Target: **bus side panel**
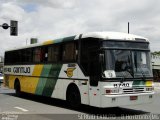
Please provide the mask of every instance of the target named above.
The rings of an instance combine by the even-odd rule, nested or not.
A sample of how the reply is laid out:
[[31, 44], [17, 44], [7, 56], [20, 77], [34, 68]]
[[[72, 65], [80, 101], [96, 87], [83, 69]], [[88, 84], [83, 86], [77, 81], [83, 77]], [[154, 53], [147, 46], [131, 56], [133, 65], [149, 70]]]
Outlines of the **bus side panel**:
[[[16, 78], [16, 76], [9, 76], [7, 81], [8, 85], [8, 86], [10, 89], [14, 89], [14, 82]], [[6, 80], [5, 79], [5, 81], [6, 81]]]
[[76, 80], [62, 79], [58, 79], [54, 90], [53, 89], [52, 98], [56, 98], [64, 100], [66, 100], [66, 94], [68, 86], [73, 83], [74, 84], [77, 86], [80, 92], [81, 99], [81, 103], [84, 104], [88, 105], [89, 104], [89, 100], [88, 96], [89, 98], [88, 87], [88, 81], [84, 80]]
[[89, 104], [89, 100], [88, 96], [89, 98], [88, 87], [88, 80], [86, 79], [89, 79], [85, 77], [80, 68], [76, 63], [71, 63], [73, 64], [65, 64], [63, 65], [61, 70], [59, 76], [60, 79], [58, 79], [53, 92], [52, 95], [53, 98], [57, 98], [61, 99], [66, 100], [66, 94], [68, 86], [72, 83], [76, 85], [78, 88], [80, 93], [81, 99], [81, 103], [84, 104]]
[[90, 104], [89, 93], [89, 77], [86, 77], [83, 73], [79, 66], [77, 66], [78, 72], [77, 70], [78, 74], [77, 73], [78, 77], [79, 78], [83, 80], [78, 80], [77, 83], [78, 86], [80, 91], [81, 97], [81, 103], [84, 104], [89, 105]]
[[38, 83], [39, 79], [38, 77], [23, 77], [19, 79], [20, 81], [21, 87], [21, 91], [29, 93], [35, 94], [35, 89]]
[[57, 83], [58, 78], [60, 71], [62, 67], [62, 64], [47, 64], [49, 65], [44, 65], [39, 79], [36, 89], [35, 94], [46, 96], [51, 97], [52, 93], [55, 88], [55, 86]]
[[[18, 81], [19, 80], [22, 93], [23, 92], [30, 93], [40, 95], [66, 100], [66, 92], [69, 85], [69, 84], [74, 83], [78, 88], [80, 92], [82, 105], [83, 104], [89, 104], [89, 92], [88, 88], [89, 88], [88, 78], [84, 76], [84, 75], [77, 63], [70, 63], [68, 64], [47, 64], [41, 65], [43, 64], [33, 65], [21, 65], [9, 66], [5, 66], [10, 69], [11, 69], [11, 72], [7, 71], [5, 76], [7, 76], [5, 81], [6, 85], [13, 89], [14, 89], [14, 83], [17, 77]], [[26, 68], [30, 68], [30, 73], [14, 73], [13, 69], [18, 67], [19, 68], [21, 67]]]
[[34, 70], [32, 71], [31, 72], [31, 76], [23, 76], [21, 77], [17, 76], [18, 80], [19, 79], [21, 87], [21, 91], [28, 93], [36, 94], [35, 93], [39, 80], [39, 78], [41, 74], [43, 67], [43, 65], [33, 65], [35, 66], [31, 65], [30, 67]]
[[69, 81], [62, 79], [58, 79], [54, 89], [51, 96], [52, 98], [56, 98], [60, 99], [65, 100], [64, 94], [66, 89], [65, 90], [65, 86], [64, 88], [65, 84], [68, 84], [72, 81], [68, 80]]

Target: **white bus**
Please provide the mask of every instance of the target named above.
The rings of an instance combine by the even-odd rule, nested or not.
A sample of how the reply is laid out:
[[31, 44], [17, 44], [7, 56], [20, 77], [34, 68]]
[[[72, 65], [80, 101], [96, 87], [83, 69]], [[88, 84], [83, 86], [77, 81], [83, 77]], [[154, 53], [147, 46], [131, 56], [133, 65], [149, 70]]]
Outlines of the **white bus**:
[[115, 32], [90, 32], [92, 33], [87, 33], [63, 38], [61, 39], [50, 40], [40, 44], [35, 44], [19, 48], [8, 50], [5, 52], [4, 75], [4, 85], [12, 89], [15, 89], [17, 94], [25, 92], [28, 93], [56, 98], [64, 100], [67, 100], [70, 105], [76, 107], [82, 104], [103, 108], [110, 107], [148, 103], [152, 101], [154, 93], [153, 88], [153, 78], [151, 66], [151, 60], [150, 55], [149, 42], [146, 38], [135, 35], [123, 33]]

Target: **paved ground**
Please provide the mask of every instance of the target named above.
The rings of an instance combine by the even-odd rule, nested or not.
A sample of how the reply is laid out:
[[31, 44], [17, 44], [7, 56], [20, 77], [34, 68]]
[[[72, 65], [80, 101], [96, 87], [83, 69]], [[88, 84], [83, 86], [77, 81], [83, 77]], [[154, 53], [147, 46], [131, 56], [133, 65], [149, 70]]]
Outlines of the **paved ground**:
[[[15, 91], [1, 86], [0, 91], [0, 112], [2, 113], [0, 116], [0, 120], [2, 119], [4, 120], [8, 118], [14, 117], [14, 118], [18, 117], [18, 120], [64, 120], [73, 120], [78, 119], [76, 120], [87, 119], [95, 119], [94, 117], [98, 118], [98, 114], [99, 115], [103, 117], [103, 115], [109, 115], [109, 118], [105, 118], [105, 117], [102, 119], [113, 119], [113, 120], [117, 119], [122, 120], [120, 119], [127, 120], [135, 120], [137, 116], [142, 118], [138, 120], [142, 120], [146, 118], [150, 120], [159, 120], [160, 118], [159, 113], [160, 115], [160, 107], [159, 109], [160, 104], [159, 99], [160, 101], [160, 83], [155, 82], [157, 83], [154, 83], [155, 89], [155, 100], [150, 104], [137, 105], [131, 106], [127, 106], [112, 108], [108, 108], [100, 109], [83, 105], [80, 109], [74, 109], [70, 108], [67, 106], [65, 101], [42, 97], [39, 96], [29, 95], [18, 97], [14, 95]], [[151, 119], [148, 117], [151, 117], [155, 119]]]

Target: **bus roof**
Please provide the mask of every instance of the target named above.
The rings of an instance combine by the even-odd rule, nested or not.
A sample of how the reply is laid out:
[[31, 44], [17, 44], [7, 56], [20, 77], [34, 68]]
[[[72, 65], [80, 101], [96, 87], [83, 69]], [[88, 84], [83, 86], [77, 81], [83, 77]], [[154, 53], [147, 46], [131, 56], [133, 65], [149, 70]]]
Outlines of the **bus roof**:
[[92, 32], [88, 33], [84, 34], [83, 33], [82, 38], [94, 37], [92, 38], [100, 38], [106, 40], [126, 40], [131, 41], [129, 40], [133, 41], [137, 41], [138, 39], [142, 41], [143, 40], [145, 42], [149, 42], [148, 39], [141, 36], [131, 34], [119, 32]]
[[23, 47], [15, 48], [8, 50], [6, 51], [16, 50], [21, 49], [34, 47], [46, 45], [58, 43], [69, 41], [71, 41], [79, 39], [79, 36], [81, 35], [81, 38], [97, 38], [105, 40], [118, 40], [135, 41], [139, 42], [137, 41], [149, 42], [148, 39], [143, 37], [131, 34], [124, 33], [118, 32], [90, 32], [82, 34], [78, 35], [72, 36], [71, 36], [58, 39], [45, 41], [41, 43], [37, 43], [29, 45]]

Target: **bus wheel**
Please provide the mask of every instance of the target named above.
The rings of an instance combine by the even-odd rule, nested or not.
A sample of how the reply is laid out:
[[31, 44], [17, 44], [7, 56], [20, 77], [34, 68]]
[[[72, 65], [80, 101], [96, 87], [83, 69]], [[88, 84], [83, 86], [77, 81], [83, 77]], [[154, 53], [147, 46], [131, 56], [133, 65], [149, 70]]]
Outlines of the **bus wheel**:
[[67, 96], [66, 97], [67, 101], [71, 107], [76, 108], [80, 107], [81, 103], [81, 99], [79, 90], [78, 89], [75, 85], [73, 85], [69, 86], [69, 88], [67, 90]]
[[20, 96], [21, 93], [20, 84], [19, 80], [16, 80], [14, 84], [14, 88], [17, 96]]

